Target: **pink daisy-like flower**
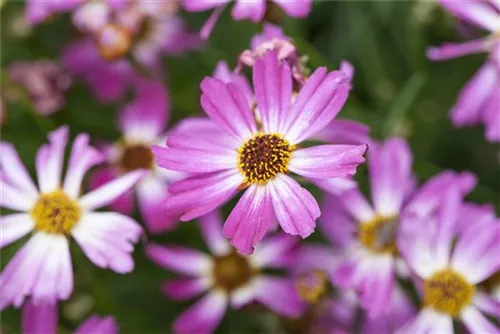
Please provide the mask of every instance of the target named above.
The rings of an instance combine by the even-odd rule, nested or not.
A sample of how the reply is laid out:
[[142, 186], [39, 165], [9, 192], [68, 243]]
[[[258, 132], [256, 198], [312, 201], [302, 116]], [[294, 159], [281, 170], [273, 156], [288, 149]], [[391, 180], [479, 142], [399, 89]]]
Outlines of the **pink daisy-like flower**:
[[71, 294], [73, 287], [73, 275], [69, 245], [69, 236], [73, 237], [86, 255], [94, 264], [102, 268], [109, 268], [119, 273], [128, 273], [134, 268], [134, 262], [131, 253], [142, 232], [140, 225], [129, 217], [113, 212], [95, 212], [96, 209], [106, 205], [128, 190], [144, 175], [144, 171], [133, 171], [87, 194], [81, 194], [81, 183], [86, 172], [93, 166], [103, 161], [101, 154], [89, 145], [89, 135], [79, 134], [74, 141], [65, 178], [61, 183], [65, 148], [67, 143], [68, 127], [62, 127], [49, 134], [49, 143], [41, 146], [36, 157], [36, 168], [38, 183], [38, 189], [34, 184], [13, 146], [7, 143], [1, 143], [0, 183], [1, 187], [0, 205], [5, 208], [22, 212], [1, 216], [1, 234], [0, 247], [4, 247], [33, 231], [31, 238], [11, 260], [0, 275], [0, 310], [12, 304], [18, 308], [26, 297], [30, 295], [34, 303], [54, 303], [59, 299], [67, 299]]
[[356, 293], [349, 289], [339, 289], [334, 292], [329, 289], [329, 277], [335, 274], [338, 267], [342, 264], [350, 249], [338, 246], [337, 241], [331, 238], [332, 230], [336, 228], [334, 224], [320, 224], [319, 227], [327, 238], [331, 239], [331, 245], [315, 244], [302, 245], [295, 256], [292, 267], [293, 274], [296, 279], [296, 288], [298, 295], [309, 305], [299, 319], [292, 319], [292, 324], [299, 325], [300, 332], [307, 333], [353, 333], [358, 326], [360, 333], [373, 334], [390, 334], [404, 325], [415, 314], [415, 310], [410, 299], [401, 287], [396, 285], [389, 300], [388, 312], [383, 315], [372, 317], [365, 312], [361, 318], [357, 317], [360, 305]]
[[[203, 38], [208, 38], [213, 28], [217, 22], [225, 7], [232, 0], [216, 0], [212, 1], [198, 0], [183, 0], [184, 7], [187, 11], [194, 12], [213, 10], [212, 14], [202, 28], [200, 33]], [[236, 20], [249, 20], [253, 22], [258, 22], [262, 21], [266, 13], [266, 9], [269, 4], [266, 0], [236, 0], [232, 10], [232, 17]], [[312, 7], [312, 0], [297, 0], [293, 1], [285, 0], [273, 0], [274, 4], [278, 5], [285, 13], [292, 17], [303, 18], [310, 14]]]
[[[169, 217], [164, 207], [168, 196], [168, 183], [181, 178], [178, 172], [171, 172], [156, 166], [150, 145], [164, 143], [167, 136], [164, 132], [168, 121], [169, 109], [167, 92], [161, 83], [145, 80], [138, 78], [135, 101], [125, 107], [121, 114], [119, 127], [122, 133], [121, 139], [113, 144], [102, 144], [102, 152], [106, 158], [108, 165], [95, 172], [91, 180], [91, 187], [95, 188], [131, 171], [140, 169], [149, 171], [148, 175], [144, 177], [134, 187], [137, 197], [141, 214], [147, 227], [150, 232], [157, 233], [173, 227], [177, 220], [173, 217]], [[125, 193], [110, 205], [113, 209], [129, 215], [133, 213], [134, 207], [134, 200], [132, 190]]]
[[340, 196], [327, 196], [321, 209], [324, 213], [320, 221], [325, 233], [331, 240], [345, 249], [346, 258], [338, 268], [332, 278], [335, 284], [343, 288], [351, 288], [357, 290], [361, 305], [369, 312], [371, 317], [377, 317], [389, 311], [390, 301], [394, 287], [394, 272], [404, 276], [408, 274], [407, 268], [398, 254], [396, 240], [400, 216], [408, 212], [424, 217], [436, 210], [442, 198], [443, 191], [456, 184], [463, 194], [471, 190], [475, 182], [474, 176], [466, 173], [457, 175], [451, 172], [443, 172], [426, 183], [416, 192], [414, 191], [415, 183], [411, 168], [412, 158], [410, 149], [405, 141], [399, 138], [391, 138], [382, 144], [372, 143], [369, 150], [368, 164], [371, 186], [371, 197], [373, 208], [358, 189], [348, 190]]
[[193, 131], [189, 134], [173, 135], [167, 139], [167, 147], [152, 147], [159, 166], [169, 169], [198, 174], [170, 185], [172, 195], [167, 204], [169, 210], [182, 213], [181, 220], [187, 221], [208, 213], [230, 199], [239, 190], [247, 188], [224, 225], [224, 234], [241, 253], [250, 254], [254, 245], [263, 238], [275, 216], [285, 232], [305, 238], [314, 231], [315, 221], [320, 215], [319, 207], [314, 197], [287, 174], [291, 172], [309, 178], [344, 178], [355, 174], [357, 166], [364, 161], [363, 155], [367, 145], [322, 145], [305, 148], [299, 147], [300, 143], [317, 133], [332, 121], [345, 103], [350, 88], [349, 79], [342, 71], [327, 72], [325, 68], [318, 69], [311, 76], [292, 103], [292, 79], [289, 65], [278, 61], [276, 54], [273, 50], [256, 62], [253, 71], [254, 86], [259, 118], [255, 117], [244, 94], [237, 84], [224, 82], [213, 78], [205, 78], [201, 85], [202, 92], [201, 105], [210, 118], [221, 130], [212, 134]]
[[448, 190], [437, 214], [425, 218], [409, 215], [402, 218], [398, 247], [410, 267], [422, 281], [420, 291], [423, 300], [421, 312], [397, 333], [453, 333], [453, 321], [462, 321], [471, 333], [499, 333], [500, 329], [489, 320], [483, 313], [496, 317], [500, 317], [500, 303], [480, 289], [478, 285], [500, 270], [500, 224], [498, 218], [484, 220], [484, 215], [469, 210], [468, 224], [457, 233], [457, 222], [465, 212], [461, 207], [461, 194], [457, 188], [453, 187]]
[[294, 292], [294, 283], [292, 279], [283, 277], [273, 276], [263, 273], [264, 269], [283, 269], [290, 265], [291, 261], [290, 252], [297, 245], [298, 239], [284, 234], [279, 235], [268, 238], [256, 247], [255, 253], [250, 256], [241, 255], [232, 249], [221, 233], [221, 219], [215, 211], [201, 218], [201, 228], [203, 236], [211, 253], [211, 256], [192, 249], [173, 246], [162, 246], [151, 244], [146, 248], [146, 252], [150, 259], [164, 268], [180, 273], [183, 277], [166, 281], [162, 288], [165, 295], [171, 299], [181, 301], [188, 300], [205, 293], [201, 299], [178, 317], [173, 324], [173, 332], [178, 333], [213, 333], [221, 321], [229, 304], [235, 308], [240, 308], [252, 301], [256, 301], [263, 304], [273, 311], [283, 315], [296, 316], [300, 313], [303, 304]]
[[[58, 314], [57, 305], [44, 304], [38, 305], [28, 302], [23, 306], [22, 317], [22, 334], [58, 334]], [[81, 324], [78, 327], [74, 332], [76, 334], [118, 334], [118, 327], [116, 322], [113, 317], [109, 316], [105, 317], [101, 317], [97, 315], [92, 315]]]
[[498, 1], [492, 0], [487, 1], [477, 0], [454, 1], [450, 0], [440, 0], [441, 5], [457, 18], [489, 32], [487, 37], [462, 43], [447, 43], [439, 47], [433, 47], [428, 50], [428, 57], [433, 60], [445, 60], [471, 54], [489, 52], [489, 57], [487, 61], [461, 91], [456, 104], [451, 111], [451, 117], [454, 124], [460, 127], [469, 125], [484, 124], [486, 128], [486, 137], [489, 141], [496, 142], [500, 141], [500, 34], [500, 5]]

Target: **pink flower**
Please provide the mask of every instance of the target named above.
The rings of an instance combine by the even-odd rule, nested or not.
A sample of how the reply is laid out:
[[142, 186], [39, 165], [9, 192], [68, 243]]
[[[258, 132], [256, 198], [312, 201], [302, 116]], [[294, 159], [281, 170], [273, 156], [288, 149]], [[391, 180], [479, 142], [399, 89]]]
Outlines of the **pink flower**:
[[321, 209], [324, 213], [319, 223], [330, 240], [345, 249], [346, 257], [332, 277], [335, 284], [343, 288], [351, 288], [356, 290], [361, 304], [368, 312], [371, 317], [377, 317], [389, 312], [390, 299], [393, 293], [395, 272], [404, 277], [408, 275], [407, 267], [399, 256], [396, 241], [400, 216], [409, 212], [423, 218], [435, 211], [440, 203], [443, 192], [451, 186], [457, 185], [463, 195], [471, 190], [475, 182], [474, 176], [466, 173], [460, 174], [444, 172], [430, 180], [415, 193], [415, 180], [411, 170], [412, 158], [410, 149], [405, 141], [399, 138], [390, 138], [384, 144], [371, 143], [368, 157], [368, 165], [371, 184], [371, 198], [373, 206], [368, 203], [362, 193], [357, 189], [346, 191], [340, 196], [327, 196]]
[[[29, 302], [24, 305], [22, 313], [22, 334], [54, 334], [58, 333], [58, 314], [57, 305], [44, 304], [38, 305]], [[118, 327], [116, 322], [113, 317], [101, 317], [97, 315], [92, 315], [81, 324], [74, 332], [76, 334], [118, 334]]]
[[[420, 294], [422, 298], [422, 307], [420, 313], [408, 322], [398, 333], [453, 333], [453, 321], [462, 321], [471, 333], [498, 333], [500, 329], [487, 318], [483, 313], [489, 314], [497, 319], [500, 315], [500, 304], [477, 285], [500, 270], [500, 226], [498, 218], [483, 220], [484, 215], [477, 211], [464, 217], [460, 217], [463, 213], [460, 191], [455, 187], [450, 187], [446, 193], [441, 206], [436, 214], [425, 218], [408, 215], [402, 219], [398, 247], [411, 269], [421, 280]], [[468, 226], [457, 231], [457, 221], [464, 218], [468, 219]]]
[[[164, 143], [167, 135], [164, 133], [169, 115], [168, 95], [164, 86], [158, 82], [139, 79], [136, 83], [136, 100], [125, 107], [121, 114], [119, 127], [123, 136], [115, 144], [102, 144], [102, 153], [106, 158], [108, 165], [100, 169], [93, 174], [90, 185], [95, 188], [129, 172], [140, 169], [149, 171], [134, 188], [139, 204], [139, 208], [145, 224], [150, 232], [156, 233], [172, 228], [177, 221], [176, 217], [170, 217], [164, 207], [169, 195], [168, 190], [168, 183], [180, 178], [180, 173], [168, 171], [157, 167], [154, 162], [154, 157], [150, 145]], [[128, 191], [111, 203], [113, 209], [129, 215], [133, 214], [134, 206], [134, 197], [132, 191]]]
[[42, 115], [46, 116], [56, 112], [63, 108], [66, 103], [64, 95], [71, 85], [71, 77], [63, 70], [59, 64], [48, 60], [37, 60], [39, 61], [27, 62], [17, 61], [9, 66], [8, 71], [10, 79], [15, 83], [21, 86], [26, 92], [36, 111]]
[[264, 269], [282, 269], [287, 267], [291, 262], [290, 251], [297, 245], [298, 239], [282, 234], [268, 238], [256, 247], [255, 253], [250, 256], [241, 255], [235, 252], [221, 234], [221, 219], [215, 211], [201, 218], [201, 228], [203, 236], [211, 253], [208, 255], [192, 249], [174, 246], [161, 246], [151, 243], [146, 249], [146, 253], [151, 260], [164, 268], [180, 273], [183, 277], [170, 280], [165, 283], [162, 288], [165, 295], [174, 300], [183, 301], [191, 299], [204, 293], [203, 297], [187, 310], [177, 317], [173, 324], [173, 332], [178, 333], [210, 333], [215, 331], [222, 319], [229, 304], [234, 308], [238, 309], [251, 302], [256, 301], [263, 304], [273, 311], [286, 316], [295, 316], [299, 314], [302, 304], [294, 292], [294, 285], [292, 279], [265, 274]]
[[[187, 11], [194, 12], [204, 11], [214, 9], [212, 14], [203, 27], [201, 31], [201, 36], [205, 39], [209, 37], [212, 30], [226, 5], [230, 3], [230, 0], [214, 0], [210, 1], [198, 0], [183, 0], [184, 7]], [[236, 0], [232, 10], [232, 17], [236, 20], [249, 20], [253, 22], [259, 22], [263, 20], [266, 12], [267, 5], [266, 0]], [[285, 13], [292, 17], [303, 18], [310, 14], [312, 7], [312, 0], [298, 0], [294, 1], [284, 0], [273, 0], [274, 4], [278, 5]]]
[[500, 29], [500, 6], [496, 0], [487, 1], [475, 0], [458, 1], [448, 0], [440, 0], [441, 5], [457, 18], [487, 31], [490, 35], [481, 39], [460, 43], [446, 43], [442, 46], [429, 48], [428, 57], [433, 60], [445, 60], [470, 54], [489, 52], [488, 60], [460, 92], [457, 103], [451, 110], [451, 117], [454, 124], [459, 127], [470, 125], [484, 124], [486, 128], [486, 138], [490, 141], [500, 142], [500, 38], [498, 33]]
[[103, 158], [98, 152], [88, 144], [90, 138], [85, 134], [78, 135], [74, 141], [65, 178], [61, 183], [65, 148], [67, 143], [68, 127], [62, 127], [49, 134], [49, 143], [41, 146], [36, 157], [36, 168], [38, 183], [38, 189], [34, 184], [13, 146], [7, 143], [1, 143], [2, 158], [0, 166], [1, 176], [0, 183], [2, 191], [0, 205], [5, 208], [22, 212], [1, 216], [0, 224], [2, 233], [0, 243], [2, 248], [33, 231], [31, 238], [16, 254], [6, 266], [0, 276], [0, 310], [13, 303], [18, 308], [26, 297], [30, 295], [34, 303], [54, 303], [59, 299], [68, 299], [73, 289], [73, 275], [69, 245], [69, 236], [73, 237], [86, 255], [94, 264], [102, 268], [109, 268], [119, 273], [127, 273], [133, 270], [134, 264], [131, 253], [142, 232], [141, 228], [137, 222], [129, 217], [113, 212], [96, 212], [95, 210], [108, 204], [132, 187], [145, 173], [140, 170], [129, 173], [87, 194], [81, 194], [81, 183], [86, 172], [95, 165], [102, 162]]
[[367, 145], [322, 145], [300, 149], [298, 145], [328, 125], [341, 109], [347, 99], [350, 84], [346, 75], [340, 71], [327, 72], [325, 68], [318, 69], [308, 80], [292, 104], [292, 80], [289, 64], [279, 63], [274, 50], [257, 61], [253, 70], [254, 87], [258, 110], [258, 118], [249, 107], [249, 102], [237, 84], [224, 82], [213, 78], [206, 78], [201, 85], [202, 92], [201, 105], [219, 131], [213, 131], [208, 129], [169, 137], [165, 148], [154, 146], [153, 151], [160, 167], [198, 175], [173, 183], [169, 189], [173, 195], [167, 204], [169, 210], [181, 212], [181, 220], [186, 221], [208, 213], [230, 199], [239, 190], [247, 188], [224, 225], [224, 234], [241, 253], [250, 254], [255, 244], [264, 236], [275, 216], [285, 232], [305, 238], [313, 232], [320, 210], [314, 197], [287, 174], [292, 172], [308, 178], [344, 178], [355, 174], [357, 166], [364, 161], [363, 155]]

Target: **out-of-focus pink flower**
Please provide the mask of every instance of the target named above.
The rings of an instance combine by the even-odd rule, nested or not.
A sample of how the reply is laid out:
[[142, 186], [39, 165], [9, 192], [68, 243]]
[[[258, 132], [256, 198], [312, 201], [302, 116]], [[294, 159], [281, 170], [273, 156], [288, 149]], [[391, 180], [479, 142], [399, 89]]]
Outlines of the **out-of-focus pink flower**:
[[291, 68], [293, 77], [300, 86], [304, 84], [307, 78], [306, 71], [302, 63], [301, 58], [292, 41], [289, 37], [285, 35], [282, 28], [278, 26], [269, 23], [265, 23], [263, 33], [255, 35], [252, 39], [251, 44], [251, 50], [244, 50], [240, 56], [238, 64], [236, 68], [236, 72], [240, 72], [244, 66], [248, 66], [252, 67], [257, 59], [263, 56], [268, 50], [276, 50], [279, 61], [287, 61]]
[[[169, 215], [164, 206], [168, 200], [168, 183], [181, 178], [180, 173], [168, 171], [155, 165], [153, 154], [150, 147], [153, 144], [163, 144], [167, 135], [165, 131], [169, 115], [169, 100], [166, 88], [159, 82], [138, 79], [136, 83], [136, 97], [134, 101], [125, 107], [121, 114], [119, 127], [123, 136], [114, 144], [109, 143], [101, 145], [101, 150], [106, 159], [108, 165], [96, 171], [93, 175], [90, 183], [92, 188], [96, 188], [122, 175], [135, 170], [142, 169], [148, 171], [147, 175], [138, 182], [134, 188], [138, 201], [140, 211], [146, 226], [150, 232], [156, 233], [172, 228], [178, 219]], [[129, 215], [133, 213], [134, 207], [134, 201], [133, 190], [127, 192], [110, 204], [113, 209]]]
[[9, 66], [8, 71], [9, 76], [12, 82], [22, 87], [26, 92], [36, 111], [42, 115], [49, 115], [58, 111], [65, 106], [65, 94], [71, 85], [71, 79], [68, 73], [66, 73], [60, 65], [52, 61], [46, 60], [37, 60], [39, 61], [25, 62], [21, 61], [15, 62]]
[[[31, 302], [27, 302], [23, 307], [22, 316], [22, 334], [58, 334], [58, 314], [57, 305], [45, 304], [35, 305]], [[82, 323], [80, 325], [74, 332], [76, 334], [118, 334], [118, 327], [116, 322], [112, 316], [102, 317], [96, 315], [92, 315]]]
[[[488, 314], [496, 318], [500, 317], [500, 303], [481, 289], [478, 285], [500, 270], [500, 225], [497, 217], [483, 221], [484, 215], [480, 210], [467, 210], [468, 216], [463, 218], [465, 211], [461, 208], [462, 202], [460, 191], [457, 187], [450, 187], [443, 196], [443, 201], [436, 214], [424, 218], [413, 215], [408, 215], [402, 218], [400, 232], [398, 239], [398, 248], [412, 270], [422, 280], [420, 292], [422, 300], [422, 310], [402, 328], [399, 333], [453, 333], [453, 321], [462, 321], [471, 333], [498, 333], [500, 329], [484, 315]], [[468, 219], [468, 226], [457, 229], [457, 222], [462, 219]]]
[[494, 142], [500, 141], [500, 37], [500, 7], [497, 1], [493, 0], [486, 1], [476, 0], [455, 1], [451, 0], [440, 0], [441, 5], [457, 18], [487, 31], [489, 35], [481, 39], [460, 43], [446, 43], [439, 47], [432, 47], [428, 49], [427, 56], [433, 60], [445, 60], [470, 54], [488, 52], [489, 56], [487, 61], [461, 91], [456, 104], [451, 111], [451, 117], [454, 124], [459, 127], [484, 123], [486, 130], [485, 135], [488, 140]]
[[[210, 10], [214, 11], [201, 30], [201, 36], [205, 39], [209, 37], [213, 28], [217, 22], [225, 6], [229, 4], [231, 0], [214, 0], [210, 1], [200, 0], [183, 0], [183, 5], [186, 10], [192, 12], [196, 12]], [[232, 10], [232, 17], [236, 20], [249, 20], [253, 22], [259, 22], [263, 20], [266, 13], [267, 6], [270, 5], [266, 0], [236, 0]], [[312, 0], [297, 0], [293, 1], [287, 0], [273, 0], [274, 4], [278, 5], [285, 13], [292, 17], [303, 18], [309, 15], [312, 8]]]
[[43, 1], [35, 0], [27, 0], [26, 3], [25, 14], [27, 21], [33, 25], [41, 23], [46, 20], [52, 17], [53, 15], [65, 12], [70, 12], [81, 5], [85, 0], [69, 0], [65, 1], [57, 0], [47, 0]]
[[31, 238], [16, 254], [6, 266], [0, 276], [0, 310], [12, 304], [18, 308], [29, 295], [35, 304], [44, 303], [52, 303], [69, 298], [73, 289], [73, 273], [69, 248], [69, 236], [73, 237], [86, 255], [94, 264], [102, 268], [109, 268], [118, 273], [127, 273], [133, 270], [134, 264], [131, 253], [142, 232], [140, 225], [129, 217], [113, 212], [98, 212], [94, 210], [108, 204], [128, 190], [144, 176], [145, 172], [141, 170], [131, 172], [89, 193], [82, 194], [81, 183], [87, 171], [95, 165], [102, 162], [104, 158], [100, 153], [89, 145], [89, 135], [79, 134], [74, 141], [64, 181], [61, 180], [65, 151], [69, 132], [67, 127], [62, 127], [49, 134], [49, 143], [41, 146], [36, 157], [36, 168], [38, 183], [38, 188], [33, 183], [26, 168], [12, 145], [7, 143], [1, 143], [2, 158], [0, 164], [2, 196], [0, 198], [0, 206], [12, 210], [21, 212], [1, 216], [0, 224], [1, 232], [0, 247], [2, 248], [32, 232]]
[[219, 130], [219, 134], [208, 136], [200, 131], [169, 137], [165, 147], [153, 147], [158, 166], [198, 175], [174, 183], [170, 188], [172, 195], [167, 204], [168, 209], [181, 212], [181, 219], [186, 221], [208, 213], [230, 199], [239, 190], [247, 188], [224, 226], [224, 234], [241, 253], [250, 254], [254, 246], [264, 236], [275, 216], [285, 232], [305, 238], [313, 232], [320, 211], [316, 201], [311, 194], [287, 174], [292, 172], [305, 177], [318, 179], [351, 177], [355, 173], [357, 166], [364, 161], [363, 155], [367, 145], [322, 145], [298, 149], [299, 144], [321, 130], [331, 122], [342, 108], [348, 96], [350, 85], [348, 77], [341, 70], [328, 73], [325, 68], [316, 69], [292, 103], [292, 78], [289, 63], [278, 61], [276, 51], [270, 51], [262, 58], [257, 60], [253, 69], [253, 80], [259, 118], [255, 117], [244, 94], [237, 84], [224, 82], [213, 78], [206, 78], [201, 85], [202, 92], [201, 103], [204, 110]]
[[359, 189], [347, 190], [340, 196], [328, 196], [323, 203], [320, 224], [328, 238], [346, 249], [346, 257], [333, 276], [334, 283], [342, 288], [352, 288], [358, 292], [361, 305], [366, 309], [371, 317], [377, 317], [389, 311], [390, 300], [394, 290], [394, 277], [396, 273], [404, 277], [409, 272], [398, 254], [396, 242], [400, 216], [409, 213], [424, 217], [435, 211], [442, 200], [443, 193], [451, 186], [457, 186], [463, 195], [472, 189], [476, 179], [468, 173], [458, 174], [450, 172], [443, 172], [430, 180], [415, 193], [415, 179], [412, 172], [412, 155], [408, 144], [401, 138], [390, 138], [384, 144], [371, 143], [368, 158], [368, 165], [371, 184], [371, 198], [373, 206], [368, 203]]
[[203, 294], [202, 298], [187, 310], [177, 317], [173, 324], [173, 332], [178, 333], [211, 333], [215, 331], [222, 319], [229, 305], [237, 309], [255, 301], [263, 304], [276, 313], [293, 317], [299, 314], [304, 305], [294, 292], [294, 281], [289, 278], [266, 274], [265, 269], [284, 269], [292, 263], [291, 251], [297, 244], [299, 240], [294, 237], [283, 234], [270, 237], [257, 246], [255, 252], [250, 256], [241, 255], [234, 251], [221, 233], [221, 225], [222, 221], [217, 212], [213, 212], [201, 218], [200, 225], [204, 239], [212, 255], [208, 255], [193, 249], [176, 246], [163, 246], [152, 244], [147, 246], [146, 253], [151, 260], [163, 267], [184, 276], [167, 281], [162, 288], [163, 293], [169, 298], [180, 301], [189, 300]]

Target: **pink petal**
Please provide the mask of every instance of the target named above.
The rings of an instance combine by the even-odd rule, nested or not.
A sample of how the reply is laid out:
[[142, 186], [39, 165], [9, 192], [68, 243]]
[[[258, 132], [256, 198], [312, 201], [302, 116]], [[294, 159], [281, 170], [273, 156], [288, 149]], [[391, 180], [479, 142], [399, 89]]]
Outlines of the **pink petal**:
[[219, 80], [208, 77], [201, 82], [201, 89], [203, 93], [201, 99], [201, 104], [207, 115], [223, 129], [241, 142], [245, 141], [256, 132], [256, 125], [251, 111], [249, 108], [248, 102], [242, 92], [236, 84], [232, 83], [225, 84]]
[[87, 171], [94, 166], [104, 161], [104, 157], [100, 152], [89, 145], [89, 136], [86, 134], [80, 134], [74, 141], [66, 175], [64, 182], [63, 188], [66, 194], [75, 199], [80, 195], [82, 181]]
[[282, 233], [268, 238], [267, 238], [256, 246], [254, 254], [252, 256], [252, 263], [259, 268], [281, 268], [289, 260], [291, 251], [298, 246], [299, 240], [298, 238]]
[[473, 125], [477, 124], [481, 121], [484, 108], [490, 97], [494, 92], [498, 83], [498, 70], [494, 64], [486, 62], [460, 92], [458, 97], [457, 102], [450, 112], [453, 123], [457, 126]]
[[169, 298], [176, 301], [183, 301], [191, 299], [197, 296], [203, 292], [210, 288], [210, 286], [206, 280], [202, 278], [179, 278], [166, 281], [162, 286], [162, 292]]
[[143, 177], [147, 174], [147, 171], [141, 170], [133, 171], [117, 178], [86, 194], [80, 198], [80, 203], [85, 209], [90, 210], [108, 205], [121, 195], [131, 188]]
[[280, 225], [285, 232], [294, 235], [299, 235], [303, 238], [307, 237], [314, 231], [315, 225], [315, 221], [321, 214], [319, 207], [315, 199], [307, 190], [303, 188], [295, 181], [286, 175], [280, 174], [274, 180], [269, 183], [270, 191], [275, 212]]
[[332, 245], [337, 245], [345, 248], [355, 240], [355, 234], [357, 230], [358, 223], [352, 219], [352, 218], [345, 209], [342, 204], [339, 197], [336, 196], [326, 195], [321, 204], [321, 209], [322, 215], [318, 222], [318, 226], [323, 235], [330, 241]]
[[2, 158], [0, 161], [0, 169], [2, 173], [2, 178], [5, 178], [9, 184], [18, 189], [22, 189], [24, 194], [30, 194], [31, 197], [37, 197], [38, 191], [30, 176], [30, 175], [15, 149], [13, 145], [5, 142], [0, 142], [0, 150]]
[[136, 86], [135, 97], [134, 101], [126, 106], [120, 115], [120, 124], [121, 130], [126, 138], [130, 140], [142, 140], [148, 142], [154, 141], [165, 129], [169, 116], [169, 98], [166, 87], [160, 82], [151, 80], [137, 79]]
[[459, 57], [466, 55], [486, 52], [490, 49], [490, 45], [487, 40], [480, 39], [461, 43], [445, 43], [438, 47], [431, 47], [427, 49], [427, 57], [432, 60], [437, 61], [446, 60]]
[[316, 179], [308, 179], [308, 181], [315, 185], [322, 190], [330, 194], [336, 195], [340, 195], [349, 190], [356, 189], [357, 185], [356, 181], [348, 177], [343, 178], [338, 178]]
[[34, 226], [34, 222], [30, 215], [26, 213], [22, 213], [20, 214], [14, 214], [4, 215], [0, 216], [0, 248], [2, 248], [17, 240], [21, 238], [33, 230]]
[[220, 323], [226, 311], [228, 302], [226, 294], [223, 291], [215, 290], [209, 293], [183, 313], [177, 317], [173, 324], [173, 329], [175, 333], [213, 333]]
[[228, 254], [231, 248], [228, 242], [222, 233], [222, 223], [223, 221], [220, 212], [217, 210], [215, 210], [201, 217], [200, 218], [200, 226], [203, 237], [207, 246], [212, 254], [220, 256]]
[[294, 151], [288, 168], [293, 172], [302, 176], [313, 178], [322, 178], [345, 177], [355, 175], [357, 166], [365, 161], [363, 154], [368, 149], [366, 145], [320, 145]]
[[472, 333], [498, 333], [500, 330], [500, 328], [485, 317], [476, 307], [472, 306], [468, 306], [468, 307], [464, 309], [461, 313], [461, 319], [465, 324], [468, 330]]
[[182, 213], [181, 220], [187, 221], [206, 214], [220, 206], [232, 197], [243, 182], [244, 178], [238, 170], [230, 170], [228, 171], [219, 172], [186, 178], [186, 179], [172, 183], [169, 188], [172, 195], [167, 202], [166, 208], [169, 212], [176, 213]]
[[282, 133], [284, 130], [284, 120], [288, 118], [292, 91], [292, 79], [290, 67], [287, 62], [278, 62], [278, 56], [276, 51], [268, 51], [263, 57], [256, 60], [253, 70], [253, 83], [259, 111], [262, 121], [264, 132], [275, 132]]
[[376, 213], [360, 191], [359, 189], [353, 189], [345, 192], [339, 198], [344, 207], [347, 212], [359, 222], [367, 222], [371, 221], [376, 218]]
[[212, 266], [212, 259], [207, 255], [199, 251], [183, 247], [172, 246], [166, 247], [150, 243], [145, 250], [147, 255], [152, 261], [166, 269], [191, 276], [200, 276], [207, 272]]
[[249, 83], [247, 79], [244, 75], [235, 73], [231, 71], [226, 61], [219, 61], [216, 66], [216, 68], [213, 74], [213, 77], [220, 80], [225, 83], [233, 82], [238, 86], [245, 96], [250, 105], [252, 104], [255, 98]]
[[454, 333], [453, 328], [452, 318], [448, 315], [443, 313], [439, 313], [428, 307], [423, 309], [415, 318], [411, 320], [404, 326], [395, 333], [400, 334], [429, 333], [427, 334], [435, 333], [450, 334]]
[[222, 5], [222, 6], [215, 8], [209, 18], [204, 24], [200, 30], [200, 36], [202, 40], [207, 40], [210, 36], [212, 32], [212, 31], [220, 18], [225, 7], [225, 5]]
[[62, 126], [48, 134], [49, 144], [42, 145], [37, 154], [36, 161], [36, 166], [37, 176], [39, 184], [39, 188], [41, 192], [48, 192], [57, 190], [60, 186], [64, 157], [64, 151], [68, 140], [69, 128], [66, 126]]
[[261, 275], [255, 279], [254, 286], [254, 299], [267, 307], [272, 311], [284, 316], [294, 317], [298, 316], [302, 311], [304, 306], [295, 289], [295, 282], [290, 279]]
[[109, 268], [118, 273], [127, 273], [132, 271], [134, 267], [133, 259], [131, 255], [134, 247], [142, 233], [142, 228], [135, 220], [127, 216], [113, 212], [91, 212], [86, 214], [72, 231], [72, 235], [78, 243], [88, 258], [97, 266], [103, 268]]
[[485, 107], [482, 118], [486, 128], [486, 138], [491, 142], [500, 142], [500, 112], [497, 111], [500, 110], [500, 79], [497, 78], [496, 88], [493, 90]]
[[459, 2], [451, 0], [440, 0], [440, 4], [452, 14], [461, 19], [490, 31], [494, 32], [500, 29], [500, 18], [498, 12], [487, 4], [480, 1], [459, 1]]
[[30, 197], [29, 193], [27, 194], [22, 193], [21, 190], [13, 188], [12, 186], [6, 183], [4, 179], [0, 178], [0, 190], [1, 188], [0, 197], [0, 206], [13, 210], [18, 211], [22, 211], [26, 212], [30, 211], [33, 205], [35, 204], [37, 197]]
[[185, 9], [189, 12], [193, 12], [204, 11], [215, 8], [216, 7], [221, 6], [229, 2], [231, 0], [183, 0], [182, 3]]
[[500, 317], [500, 301], [493, 296], [481, 291], [477, 291], [474, 297], [473, 304], [480, 310], [485, 313], [496, 317]]
[[34, 306], [32, 302], [28, 302], [23, 306], [22, 315], [22, 333], [27, 334], [56, 334], [58, 325], [58, 314], [57, 305], [43, 304]]
[[333, 144], [363, 145], [370, 142], [369, 132], [370, 130], [368, 126], [364, 124], [348, 120], [339, 120], [335, 119], [328, 124], [325, 128], [312, 136], [311, 140], [318, 140]]
[[334, 71], [327, 74], [325, 68], [318, 68], [310, 77], [300, 91], [290, 110], [290, 115], [287, 120], [285, 137], [293, 144], [297, 144], [319, 132], [331, 122], [340, 111], [347, 100], [350, 88], [349, 79], [345, 73], [341, 71]]
[[[121, 173], [118, 169], [111, 167], [104, 167], [97, 170], [90, 176], [89, 185], [91, 190], [97, 189], [109, 182], [114, 180], [119, 177]], [[131, 215], [135, 208], [132, 188], [119, 196], [108, 205], [114, 210], [127, 215]]]
[[265, 12], [266, 8], [266, 4], [264, 0], [252, 0], [254, 1], [237, 0], [233, 8], [232, 13], [232, 17], [236, 20], [242, 20], [247, 19], [253, 22], [259, 22], [263, 19]]
[[293, 1], [287, 0], [272, 0], [282, 8], [285, 13], [292, 17], [303, 18], [308, 16], [312, 9], [312, 0]]
[[267, 187], [263, 187], [255, 184], [248, 188], [238, 202], [227, 219], [223, 229], [224, 236], [231, 239], [231, 243], [241, 254], [249, 254], [253, 253], [253, 248], [263, 237], [268, 230], [271, 220], [272, 210], [271, 201]]
[[412, 162], [412, 155], [411, 150], [407, 142], [401, 138], [392, 138], [381, 144], [374, 143], [370, 146], [368, 164], [370, 175], [372, 199], [376, 212], [385, 217], [389, 217], [398, 215], [403, 204], [409, 184], [413, 183]]
[[116, 321], [112, 316], [105, 317], [101, 317], [96, 315], [92, 315], [86, 320], [75, 330], [75, 334], [95, 334], [99, 333], [106, 334], [118, 334], [118, 326]]

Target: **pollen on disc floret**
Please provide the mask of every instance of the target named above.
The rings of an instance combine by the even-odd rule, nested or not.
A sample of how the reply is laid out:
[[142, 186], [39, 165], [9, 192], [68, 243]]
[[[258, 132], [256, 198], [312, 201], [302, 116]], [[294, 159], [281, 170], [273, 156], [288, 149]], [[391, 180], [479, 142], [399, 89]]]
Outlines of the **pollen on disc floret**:
[[69, 234], [71, 230], [77, 223], [81, 215], [81, 210], [77, 202], [73, 200], [61, 190], [57, 190], [55, 191], [41, 194], [32, 209], [31, 214], [35, 222], [35, 226], [37, 230], [52, 234]]
[[239, 155], [238, 160], [238, 168], [246, 176], [245, 183], [252, 183], [265, 184], [270, 180], [280, 173], [287, 173], [290, 160], [294, 147], [285, 139], [280, 134], [273, 133], [269, 134], [258, 134], [244, 143], [238, 150]]

